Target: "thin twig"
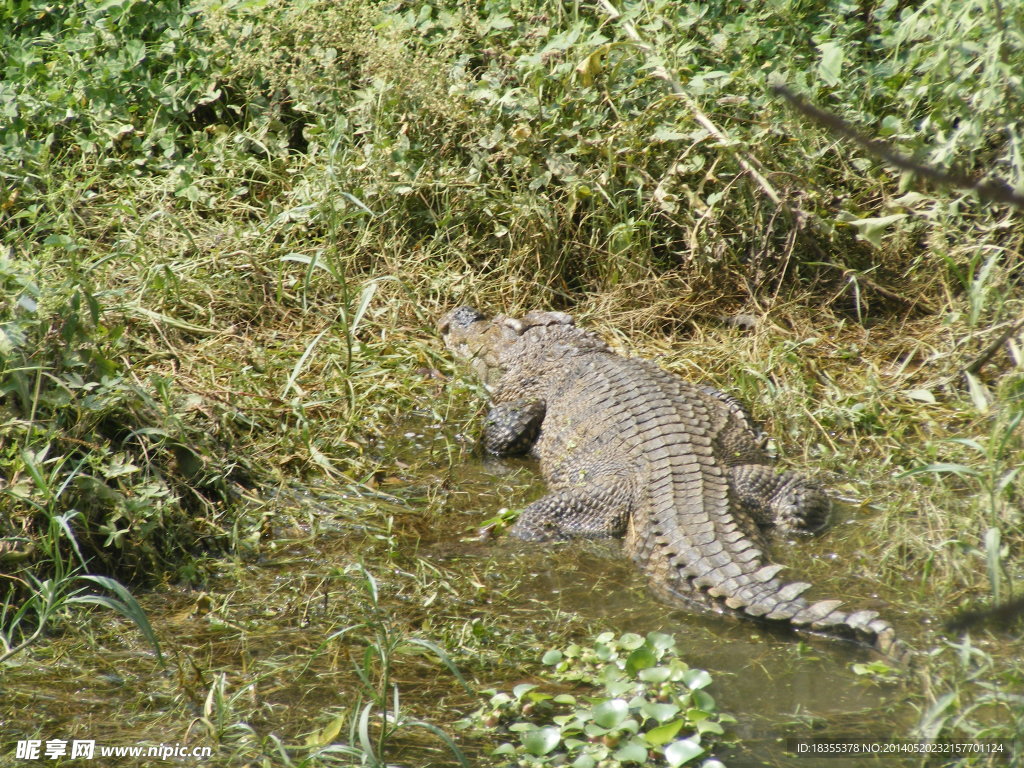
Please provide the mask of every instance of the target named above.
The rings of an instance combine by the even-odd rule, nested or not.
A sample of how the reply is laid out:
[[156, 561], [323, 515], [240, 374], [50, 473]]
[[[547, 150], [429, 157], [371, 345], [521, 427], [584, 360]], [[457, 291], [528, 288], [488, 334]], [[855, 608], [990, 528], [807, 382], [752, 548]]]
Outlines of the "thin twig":
[[970, 363], [963, 368], [963, 373], [973, 375], [977, 373], [1016, 332], [1024, 326], [1024, 317], [1013, 324]]

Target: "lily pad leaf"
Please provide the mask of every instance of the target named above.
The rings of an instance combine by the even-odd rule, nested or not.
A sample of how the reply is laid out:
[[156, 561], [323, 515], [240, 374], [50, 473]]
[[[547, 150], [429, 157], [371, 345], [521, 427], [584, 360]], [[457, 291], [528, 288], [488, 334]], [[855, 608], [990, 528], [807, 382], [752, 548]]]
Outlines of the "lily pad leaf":
[[546, 652], [542, 658], [542, 663], [548, 666], [552, 666], [556, 665], [562, 661], [564, 657], [561, 651], [556, 649], [553, 649]]
[[667, 681], [671, 676], [672, 670], [667, 667], [661, 666], [655, 666], [639, 670], [637, 675], [639, 679], [645, 682], [661, 683]]
[[665, 750], [665, 758], [669, 766], [673, 768], [683, 765], [695, 759], [704, 753], [704, 749], [699, 744], [689, 738], [671, 743]]
[[677, 704], [646, 701], [641, 706], [641, 711], [647, 716], [653, 719], [660, 724], [666, 722], [679, 713], [680, 708]]
[[625, 666], [627, 673], [634, 675], [641, 670], [655, 666], [657, 662], [657, 658], [651, 648], [646, 645], [642, 645], [634, 650], [627, 659]]
[[546, 755], [554, 750], [561, 741], [561, 734], [559, 729], [555, 727], [544, 727], [527, 732], [522, 738], [523, 746], [527, 753], [536, 756], [541, 756]]
[[621, 763], [631, 763], [644, 764], [647, 762], [648, 752], [644, 746], [637, 742], [633, 741], [621, 747], [613, 753], [613, 758]]
[[706, 687], [711, 684], [712, 680], [708, 672], [700, 669], [690, 669], [685, 672], [683, 676], [683, 681], [686, 686], [692, 690], [698, 690]]
[[539, 687], [535, 684], [524, 683], [515, 686], [513, 689], [513, 694], [516, 700], [520, 699], [527, 693]]
[[673, 740], [680, 730], [684, 722], [681, 718], [658, 726], [648, 731], [643, 735], [647, 742], [653, 746], [661, 746]]
[[595, 723], [604, 728], [613, 728], [617, 726], [625, 720], [629, 713], [629, 707], [627, 702], [622, 699], [611, 699], [600, 703], [594, 707], [593, 712]]

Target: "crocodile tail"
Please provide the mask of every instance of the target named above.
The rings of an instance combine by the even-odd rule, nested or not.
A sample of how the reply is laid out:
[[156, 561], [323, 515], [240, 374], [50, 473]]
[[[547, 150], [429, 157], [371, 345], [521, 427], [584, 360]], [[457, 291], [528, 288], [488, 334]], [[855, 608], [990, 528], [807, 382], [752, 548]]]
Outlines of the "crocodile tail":
[[[726, 605], [754, 617], [770, 620], [786, 621], [795, 627], [842, 637], [870, 646], [880, 654], [901, 666], [906, 666], [914, 653], [897, 637], [896, 630], [875, 611], [867, 610], [848, 612], [841, 610], [842, 600], [807, 601], [801, 594], [812, 586], [805, 582], [783, 583], [773, 577], [783, 566], [771, 563], [752, 573], [746, 583], [730, 595], [723, 595]], [[710, 593], [715, 594], [718, 590], [711, 588]]]
[[894, 627], [887, 621], [879, 617], [878, 611], [862, 610], [850, 613], [837, 609], [841, 602], [837, 600], [825, 600], [812, 603], [791, 618], [790, 622], [796, 626], [851, 638], [859, 642], [870, 646], [881, 655], [902, 666], [907, 666], [913, 654], [911, 650], [900, 640]]

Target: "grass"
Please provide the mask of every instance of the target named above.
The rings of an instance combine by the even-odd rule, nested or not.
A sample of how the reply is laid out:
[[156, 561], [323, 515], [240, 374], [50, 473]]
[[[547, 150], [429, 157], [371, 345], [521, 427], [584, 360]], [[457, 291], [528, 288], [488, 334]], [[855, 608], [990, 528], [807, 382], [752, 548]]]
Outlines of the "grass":
[[[924, 732], [939, 737], [1012, 735], [1021, 721], [1019, 648], [1011, 632], [980, 623], [967, 634], [941, 631], [942, 622], [960, 610], [985, 611], [1019, 595], [1021, 412], [1021, 212], [959, 190], [925, 185], [806, 120], [770, 89], [778, 81], [921, 162], [1022, 188], [1019, 9], [997, 2], [839, 4], [826, 10], [787, 0], [766, 4], [410, 2], [74, 2], [56, 6], [25, 0], [0, 9], [4, 75], [0, 88], [0, 437], [0, 566], [5, 664], [41, 664], [64, 635], [102, 656], [117, 643], [81, 616], [83, 599], [132, 613], [130, 593], [214, 584], [226, 558], [272, 557], [290, 539], [341, 533], [368, 543], [363, 563], [385, 589], [403, 583], [394, 562], [430, 582], [429, 561], [405, 551], [450, 505], [444, 472], [462, 458], [457, 434], [475, 434], [483, 393], [454, 374], [433, 335], [433, 319], [458, 302], [513, 312], [534, 306], [571, 310], [618, 346], [739, 395], [778, 439], [786, 463], [818, 474], [838, 492], [859, 499], [849, 554], [859, 588], [883, 594], [909, 626], [923, 621], [924, 682], [912, 692]], [[220, 666], [218, 675], [170, 688], [167, 706], [198, 707], [208, 738], [241, 756], [264, 749], [282, 764], [295, 757], [252, 724], [251, 679]], [[474, 624], [454, 611], [416, 637], [442, 650], [483, 648]], [[294, 482], [339, 488], [330, 516], [314, 505], [274, 506]], [[446, 424], [447, 439], [396, 447], [408, 413]], [[336, 732], [381, 758], [383, 735], [351, 713]], [[437, 479], [395, 522], [392, 498]], [[413, 703], [409, 721], [448, 726], [446, 713]], [[455, 605], [470, 605], [479, 587], [451, 574]], [[739, 312], [758, 319], [752, 332], [721, 323]], [[836, 584], [835, 568], [811, 565], [815, 580]], [[510, 659], [533, 658], [527, 631]], [[392, 707], [374, 686], [364, 705]], [[459, 684], [437, 658], [444, 691]], [[172, 629], [153, 625], [165, 654]], [[301, 667], [316, 645], [295, 652]], [[351, 634], [337, 643], [365, 649]]]

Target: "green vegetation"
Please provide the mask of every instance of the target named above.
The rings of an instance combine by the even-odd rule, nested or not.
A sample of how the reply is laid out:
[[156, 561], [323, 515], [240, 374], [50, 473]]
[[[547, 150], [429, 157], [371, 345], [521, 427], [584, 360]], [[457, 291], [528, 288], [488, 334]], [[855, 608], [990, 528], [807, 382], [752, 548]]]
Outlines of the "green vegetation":
[[[604, 695], [585, 697], [566, 692], [554, 694], [540, 690], [538, 685], [527, 683], [516, 686], [511, 694], [494, 692], [487, 706], [477, 711], [463, 725], [491, 730], [500, 725], [518, 736], [521, 744], [502, 743], [491, 754], [517, 760], [516, 765], [570, 765], [577, 768], [636, 764], [679, 766], [692, 763], [707, 753], [706, 741], [724, 733], [723, 723], [735, 722], [731, 716], [717, 713], [715, 700], [704, 690], [712, 681], [706, 670], [692, 669], [675, 654], [675, 638], [654, 631], [645, 638], [629, 632], [617, 638], [611, 632], [600, 634], [588, 648], [573, 644], [562, 650], [550, 649], [541, 661], [553, 669], [546, 675], [553, 680], [582, 683]], [[712, 758], [699, 763], [707, 768], [723, 765]]]
[[[923, 655], [921, 674], [905, 685], [922, 734], [935, 738], [1015, 738], [1016, 760], [1024, 759], [1020, 632], [983, 621], [944, 636], [941, 622], [966, 609], [978, 616], [1021, 594], [1024, 394], [1022, 211], [900, 172], [794, 111], [771, 87], [779, 82], [921, 163], [1024, 189], [1024, 7], [994, 0], [721, 3], [384, 0], [72, 0], [11, 0], [0, 7], [0, 631], [5, 696], [15, 708], [14, 676], [60, 668], [80, 683], [117, 668], [151, 689], [123, 722], [152, 736], [198, 728], [229, 763], [382, 765], [406, 754], [444, 761], [494, 748], [451, 742], [452, 711], [476, 707], [451, 669], [484, 689], [535, 671], [537, 649], [582, 638], [586, 620], [563, 622], [562, 638], [514, 621], [514, 575], [439, 565], [416, 547], [451, 518], [451, 471], [467, 460], [459, 434], [474, 434], [484, 394], [455, 375], [433, 336], [433, 319], [457, 302], [513, 311], [536, 306], [571, 310], [621, 346], [740, 396], [778, 439], [787, 463], [822, 474], [827, 485], [861, 501], [833, 537], [844, 542], [840, 561], [814, 560], [802, 570], [824, 589], [879, 594]], [[323, 597], [322, 621], [287, 635], [294, 657], [232, 663], [186, 648], [175, 622], [141, 612], [187, 584], [210, 596], [179, 607], [210, 630], [252, 633]], [[296, 681], [362, 693], [277, 735], [272, 692]], [[250, 564], [287, 559], [290, 546], [314, 552], [338, 538], [341, 570], [276, 583], [253, 579]], [[131, 618], [122, 633], [82, 611], [90, 601]], [[157, 654], [124, 650], [127, 634], [168, 657], [176, 679], [159, 676]], [[447, 424], [438, 439], [402, 441], [410, 422]], [[720, 321], [739, 312], [758, 318], [749, 334]], [[0, 747], [31, 734], [15, 723]]]

